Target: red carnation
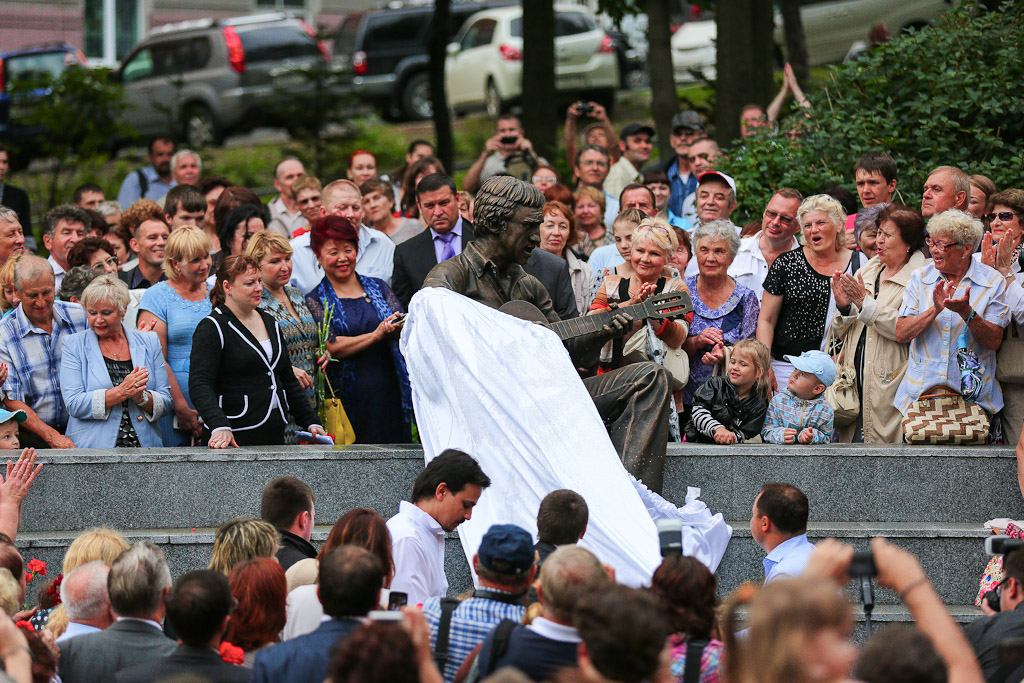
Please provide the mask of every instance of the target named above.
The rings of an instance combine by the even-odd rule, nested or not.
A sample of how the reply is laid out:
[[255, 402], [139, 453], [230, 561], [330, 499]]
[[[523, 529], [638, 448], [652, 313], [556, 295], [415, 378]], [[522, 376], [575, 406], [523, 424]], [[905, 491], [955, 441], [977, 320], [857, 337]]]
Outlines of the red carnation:
[[244, 652], [242, 648], [234, 646], [229, 642], [225, 641], [220, 644], [219, 653], [223, 661], [231, 664], [242, 665], [244, 662]]
[[30, 559], [26, 565], [26, 568], [31, 572], [43, 575], [45, 576], [47, 573], [46, 568], [46, 564], [44, 561], [37, 559]]

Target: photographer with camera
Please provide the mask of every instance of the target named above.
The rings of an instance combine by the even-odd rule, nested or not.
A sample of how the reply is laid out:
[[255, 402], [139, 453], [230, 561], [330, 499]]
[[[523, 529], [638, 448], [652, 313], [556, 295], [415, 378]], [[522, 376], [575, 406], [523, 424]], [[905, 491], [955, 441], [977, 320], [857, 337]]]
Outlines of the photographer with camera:
[[1003, 664], [999, 657], [999, 646], [1007, 640], [1024, 638], [1024, 586], [1024, 544], [1019, 540], [1000, 537], [990, 537], [992, 554], [1003, 554], [1003, 579], [993, 589], [982, 597], [982, 610], [986, 614], [965, 627], [964, 632], [980, 663], [985, 679], [990, 683], [1000, 683], [1004, 681], [1021, 681], [1024, 676], [1024, 661], [1017, 664]]
[[617, 137], [606, 111], [603, 106], [593, 101], [589, 102], [578, 101], [569, 106], [566, 112], [564, 128], [564, 144], [566, 152], [566, 159], [570, 167], [576, 165], [579, 146], [577, 140], [577, 125], [580, 118], [589, 118], [595, 121], [584, 128], [582, 134], [582, 147], [596, 145], [606, 150], [612, 162], [617, 161], [620, 153], [617, 144]]
[[[885, 538], [877, 537], [872, 540], [870, 553], [856, 553], [853, 546], [831, 539], [819, 542], [807, 565], [804, 577], [831, 580], [844, 585], [853, 577], [867, 577], [873, 570], [878, 584], [896, 592], [905, 603], [919, 631], [926, 636], [945, 666], [948, 683], [980, 683], [983, 679], [981, 670], [963, 632], [954, 621], [914, 555], [890, 543]], [[872, 639], [854, 667], [854, 677], [867, 683], [883, 683], [912, 680], [935, 680], [936, 671], [925, 670], [933, 658], [921, 657], [910, 659], [900, 650], [902, 639], [888, 637], [885, 629]], [[878, 665], [883, 662], [900, 662], [900, 668]]]
[[467, 172], [462, 185], [466, 191], [475, 194], [485, 180], [500, 173], [508, 174], [530, 184], [534, 172], [540, 163], [548, 163], [543, 159], [539, 159], [534, 152], [532, 143], [526, 138], [521, 122], [517, 116], [510, 114], [503, 114], [496, 120], [496, 132], [485, 144], [485, 148]]

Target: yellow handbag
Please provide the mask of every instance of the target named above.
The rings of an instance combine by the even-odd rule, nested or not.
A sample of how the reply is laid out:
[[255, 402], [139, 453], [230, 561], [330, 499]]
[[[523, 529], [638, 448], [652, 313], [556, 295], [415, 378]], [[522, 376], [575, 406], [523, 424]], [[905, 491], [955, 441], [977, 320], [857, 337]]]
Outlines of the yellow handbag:
[[334, 437], [335, 445], [349, 445], [356, 442], [356, 436], [352, 425], [348, 417], [341, 400], [337, 398], [325, 372], [324, 379], [330, 392], [330, 398], [325, 398], [321, 407], [323, 426], [328, 433]]

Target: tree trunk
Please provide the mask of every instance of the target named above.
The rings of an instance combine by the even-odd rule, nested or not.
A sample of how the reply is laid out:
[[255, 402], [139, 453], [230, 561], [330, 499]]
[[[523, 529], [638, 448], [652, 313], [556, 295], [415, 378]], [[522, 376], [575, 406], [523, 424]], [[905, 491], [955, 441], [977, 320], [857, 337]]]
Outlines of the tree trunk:
[[783, 24], [786, 53], [798, 82], [802, 87], [806, 87], [809, 76], [809, 68], [806, 38], [800, 11], [800, 0], [781, 0], [780, 6]]
[[523, 0], [523, 37], [522, 120], [526, 136], [533, 144], [536, 153], [549, 159], [554, 159], [557, 127], [557, 110], [553, 105], [557, 100], [555, 85], [555, 57], [554, 28], [555, 18], [553, 0]]
[[657, 143], [661, 160], [668, 160], [674, 153], [670, 144], [671, 121], [679, 108], [671, 55], [670, 4], [669, 0], [647, 0], [646, 7], [648, 22], [648, 62], [652, 94], [652, 114], [657, 130]]
[[719, 0], [716, 9], [717, 35], [722, 37], [716, 41], [716, 111], [717, 141], [724, 146], [740, 136], [739, 115], [744, 105], [754, 102], [765, 108], [774, 94], [773, 72], [773, 26], [772, 3], [741, 0]]
[[429, 74], [434, 126], [437, 145], [437, 156], [449, 173], [454, 172], [454, 150], [451, 123], [444, 82], [444, 73], [448, 39], [448, 26], [450, 22], [450, 0], [435, 0], [431, 35], [429, 45]]

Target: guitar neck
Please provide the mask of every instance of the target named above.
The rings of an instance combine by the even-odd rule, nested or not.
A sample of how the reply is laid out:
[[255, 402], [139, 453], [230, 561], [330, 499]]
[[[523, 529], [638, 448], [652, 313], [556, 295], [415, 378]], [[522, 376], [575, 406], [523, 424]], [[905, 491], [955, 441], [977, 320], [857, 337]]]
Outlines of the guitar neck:
[[574, 318], [549, 324], [549, 328], [556, 332], [563, 342], [581, 336], [602, 330], [614, 315], [618, 313], [627, 313], [635, 320], [641, 320], [649, 317], [649, 305], [645, 302], [610, 311], [589, 315], [584, 315]]

